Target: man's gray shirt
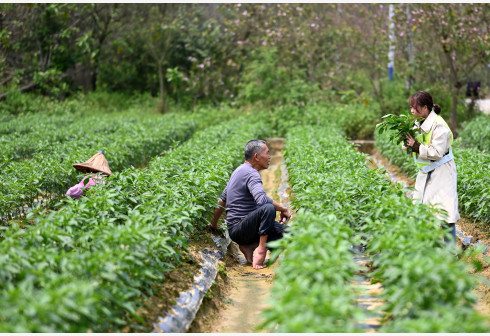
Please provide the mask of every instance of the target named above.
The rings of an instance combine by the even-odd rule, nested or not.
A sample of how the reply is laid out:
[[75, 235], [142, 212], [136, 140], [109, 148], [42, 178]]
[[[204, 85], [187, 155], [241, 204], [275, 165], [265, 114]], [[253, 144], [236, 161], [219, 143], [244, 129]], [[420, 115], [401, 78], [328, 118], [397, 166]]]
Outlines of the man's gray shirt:
[[229, 229], [237, 224], [250, 213], [265, 204], [274, 202], [271, 198], [267, 196], [263, 188], [261, 177], [258, 171], [253, 168], [250, 163], [244, 163], [237, 168], [232, 174], [228, 183], [221, 196], [221, 200], [226, 203], [227, 225]]

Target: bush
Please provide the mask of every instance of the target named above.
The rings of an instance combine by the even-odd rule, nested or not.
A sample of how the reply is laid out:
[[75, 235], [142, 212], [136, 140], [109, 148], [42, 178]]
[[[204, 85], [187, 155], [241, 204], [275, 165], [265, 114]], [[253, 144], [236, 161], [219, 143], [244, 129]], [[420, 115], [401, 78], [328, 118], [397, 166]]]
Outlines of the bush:
[[462, 129], [459, 134], [460, 141], [462, 146], [468, 148], [474, 147], [487, 152], [490, 153], [490, 115], [481, 115], [469, 121], [462, 123]]
[[267, 106], [288, 104], [302, 106], [311, 101], [318, 92], [318, 86], [307, 82], [304, 72], [296, 68], [293, 63], [288, 67], [280, 66], [278, 61], [277, 48], [267, 49], [263, 48], [254, 53], [254, 58], [248, 65], [244, 71], [243, 80], [238, 86], [240, 90], [238, 97], [242, 105], [253, 103], [260, 102]]
[[29, 93], [22, 93], [17, 86], [11, 86], [6, 92], [6, 96], [4, 100], [0, 102], [0, 109], [6, 112], [16, 116], [32, 112], [39, 112], [39, 106], [43, 106], [49, 99], [35, 94]]
[[274, 129], [276, 129], [278, 136], [284, 136], [290, 129], [299, 125], [316, 125], [329, 126], [332, 122], [337, 124], [343, 131], [345, 135], [351, 139], [372, 139], [375, 127], [378, 120], [376, 109], [360, 104], [352, 104], [348, 105], [336, 103], [321, 103], [314, 105], [309, 105], [306, 109], [299, 106], [280, 106], [272, 111], [270, 116]]

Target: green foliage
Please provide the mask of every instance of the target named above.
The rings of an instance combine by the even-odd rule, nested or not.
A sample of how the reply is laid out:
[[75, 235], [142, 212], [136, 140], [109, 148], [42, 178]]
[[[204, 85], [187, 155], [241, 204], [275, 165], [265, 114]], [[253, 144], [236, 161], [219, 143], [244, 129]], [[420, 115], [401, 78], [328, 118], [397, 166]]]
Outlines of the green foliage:
[[[319, 260], [324, 260], [322, 266], [335, 264], [336, 258], [347, 258], [346, 250], [337, 250], [335, 258], [330, 258], [329, 250], [345, 243], [365, 242], [374, 270], [371, 274], [374, 280], [383, 284], [381, 295], [385, 303], [381, 309], [389, 318], [385, 326], [386, 330], [398, 325], [409, 324], [411, 333], [427, 331], [425, 316], [426, 311], [439, 311], [432, 317], [440, 319], [433, 322], [440, 332], [460, 332], [490, 329], [472, 308], [476, 298], [471, 290], [477, 282], [467, 273], [466, 266], [453, 257], [442, 241], [441, 222], [434, 215], [434, 209], [418, 204], [414, 204], [407, 198], [399, 185], [393, 185], [379, 173], [367, 167], [364, 154], [357, 152], [343, 138], [336, 127], [302, 126], [290, 130], [286, 147], [289, 179], [294, 194], [293, 207], [324, 216], [323, 220], [317, 222], [312, 215], [305, 220], [298, 214], [299, 227], [291, 226], [291, 242], [274, 244], [284, 249], [284, 257], [280, 265], [294, 266], [295, 271], [278, 277], [278, 290], [273, 292], [273, 308], [266, 312], [268, 326], [272, 327], [277, 324], [281, 332], [328, 331], [334, 330], [327, 316], [331, 314], [337, 316], [338, 326], [349, 325], [346, 320], [356, 320], [346, 299], [342, 300], [335, 295], [350, 297], [337, 290], [337, 275], [344, 289], [349, 278], [341, 265], [337, 267], [338, 271], [325, 271], [318, 269], [315, 274], [309, 274], [307, 270]], [[315, 281], [324, 283], [323, 288], [329, 292], [328, 301], [334, 302], [345, 315], [336, 315], [330, 312], [328, 305], [315, 301], [306, 288], [313, 288]], [[324, 231], [345, 232], [336, 238], [323, 236], [322, 232], [313, 231], [319, 227]], [[297, 301], [299, 309], [292, 316], [285, 314]], [[452, 312], [459, 312], [458, 322], [451, 321]], [[306, 238], [302, 234], [303, 229], [312, 231]], [[301, 272], [305, 270], [307, 279], [303, 280]], [[407, 331], [396, 327], [396, 331]], [[288, 258], [290, 252], [294, 258]]]
[[388, 325], [382, 328], [379, 332], [390, 333], [460, 333], [463, 331], [466, 333], [487, 333], [489, 329], [484, 317], [476, 312], [474, 309], [466, 308], [460, 308], [456, 310], [452, 307], [443, 306], [439, 306], [430, 310], [426, 310], [416, 319], [411, 318], [399, 319], [395, 320]]
[[[284, 250], [284, 256], [276, 273], [272, 294], [274, 301], [273, 308], [266, 309], [263, 314], [266, 321], [261, 327], [276, 332], [284, 333], [347, 332], [357, 332], [361, 330], [354, 324], [362, 315], [359, 307], [354, 304], [356, 295], [345, 283], [351, 280], [357, 267], [354, 262], [349, 251], [352, 230], [334, 215], [322, 215], [320, 211], [300, 211], [295, 219], [292, 231], [272, 246]], [[302, 203], [306, 208], [314, 204]]]
[[0, 108], [3, 113], [9, 113], [16, 116], [32, 112], [36, 112], [39, 111], [39, 105], [42, 105], [44, 101], [47, 101], [43, 97], [35, 94], [22, 93], [16, 85], [9, 87], [7, 91], [5, 91], [6, 95], [5, 99], [0, 101]]
[[[382, 133], [388, 130], [394, 131], [388, 133], [390, 140], [397, 143], [401, 143], [405, 141], [408, 134], [410, 134], [415, 139], [417, 135], [417, 131], [415, 127], [414, 123], [417, 119], [410, 115], [404, 114], [399, 115], [387, 114], [381, 118], [385, 120], [375, 126], [379, 130], [379, 134], [384, 134]], [[411, 148], [407, 147], [407, 154], [411, 154]]]
[[269, 130], [256, 124], [251, 117], [236, 119], [201, 131], [185, 144], [169, 151], [162, 157], [155, 157], [146, 169], [130, 168], [114, 174], [108, 179], [108, 183], [89, 189], [88, 196], [75, 201], [70, 199], [58, 211], [32, 216], [37, 224], [26, 230], [8, 229], [0, 246], [0, 331], [5, 332], [76, 332], [118, 330], [125, 324], [124, 316], [134, 316], [140, 298], [150, 294], [146, 289], [161, 281], [167, 272], [180, 263], [182, 250], [186, 249], [189, 235], [198, 228], [203, 228], [232, 171], [243, 159], [243, 145], [251, 138], [263, 137]]
[[462, 124], [463, 129], [459, 133], [459, 138], [461, 138], [461, 145], [466, 148], [470, 148], [473, 147], [486, 152], [490, 153], [490, 115], [481, 115], [469, 121]]
[[[234, 4], [163, 4], [5, 4], [1, 6], [2, 17], [0, 70], [5, 79], [22, 70], [20, 86], [31, 83], [33, 79], [39, 84], [35, 92], [61, 98], [74, 92], [78, 86], [130, 93], [145, 92], [166, 98], [165, 106], [177, 103], [189, 108], [200, 102], [210, 102], [216, 105], [223, 101], [238, 102], [243, 105], [263, 102], [270, 107], [276, 104], [303, 104], [319, 100], [364, 104], [385, 113], [398, 114], [405, 109], [404, 102], [411, 92], [424, 89], [432, 94], [445, 111], [450, 111], [453, 99], [462, 100], [462, 89], [454, 90], [470, 78], [478, 78], [485, 72], [488, 36], [481, 27], [486, 21], [487, 4], [453, 4], [448, 8], [435, 4], [414, 4], [396, 6], [395, 24], [398, 34], [395, 44], [397, 61], [395, 81], [389, 82], [386, 77], [386, 66], [389, 43], [386, 33], [389, 29], [388, 7], [381, 4]], [[458, 103], [457, 118], [459, 123], [469, 117], [462, 104]], [[411, 45], [416, 51], [414, 57], [405, 52]], [[479, 78], [484, 89], [488, 84], [485, 78]], [[410, 79], [410, 90], [404, 88], [406, 79]], [[444, 28], [433, 26], [440, 21]], [[457, 69], [456, 75], [446, 69]]]
[[401, 144], [392, 140], [393, 136], [394, 135], [390, 136], [389, 131], [382, 134], [375, 132], [376, 147], [390, 162], [401, 168], [403, 172], [410, 176], [411, 178], [415, 178], [417, 174], [418, 170], [413, 160], [413, 156], [408, 156], [407, 153], [402, 150]]
[[187, 113], [173, 114], [163, 116], [152, 113], [154, 100], [146, 96], [131, 97], [109, 94], [95, 93], [77, 100], [71, 100], [63, 104], [52, 105], [48, 103], [37, 107], [38, 111], [52, 109], [50, 113], [39, 113], [27, 114], [2, 124], [0, 128], [0, 164], [2, 168], [0, 184], [0, 216], [2, 221], [24, 212], [24, 206], [33, 207], [40, 198], [44, 199], [43, 203], [63, 197], [67, 189], [82, 179], [80, 173], [73, 168], [72, 164], [85, 161], [99, 150], [103, 150], [113, 172], [144, 164], [152, 157], [160, 154], [178, 143], [186, 140], [196, 131], [216, 122], [217, 114], [223, 121], [236, 115], [236, 110], [223, 108], [217, 109], [201, 108], [191, 115]]
[[332, 115], [329, 119], [337, 122], [344, 131], [345, 135], [350, 139], [372, 139], [374, 134], [377, 111], [363, 104], [352, 104], [350, 105], [344, 105], [328, 107], [325, 110], [331, 110], [336, 115]]
[[[458, 184], [457, 188], [460, 211], [478, 220], [486, 223], [490, 223], [490, 215], [487, 210], [490, 205], [490, 154], [474, 148], [462, 148], [458, 146], [458, 142], [454, 142], [453, 148], [458, 174], [457, 178]], [[411, 156], [406, 155], [398, 144], [391, 141], [388, 133], [381, 134], [375, 133], [376, 146], [385, 157], [392, 163], [400, 167], [406, 173], [414, 179], [417, 174], [418, 170]]]
[[405, 82], [400, 76], [396, 76], [392, 82], [387, 78], [383, 78], [381, 81], [383, 90], [380, 104], [382, 107], [382, 112], [389, 114], [393, 114], [400, 115], [405, 112], [409, 113], [410, 108], [408, 102], [408, 97], [416, 91], [410, 92], [412, 91], [407, 90]]
[[[283, 252], [284, 256], [281, 260], [272, 294], [273, 301], [272, 308], [267, 309], [263, 315], [266, 320], [262, 327], [277, 332], [354, 332], [361, 331], [356, 325], [363, 317], [360, 308], [355, 305], [356, 294], [345, 284], [351, 281], [358, 267], [354, 262], [349, 248], [353, 243], [353, 231], [350, 226], [352, 218], [337, 214], [349, 214], [350, 203], [325, 198], [325, 192], [329, 186], [337, 183], [343, 177], [329, 172], [326, 168], [333, 163], [332, 158], [318, 155], [318, 150], [325, 145], [331, 150], [345, 142], [340, 131], [334, 127], [324, 128], [317, 126], [301, 126], [290, 129], [285, 154], [288, 166], [289, 182], [293, 189], [294, 197], [292, 204], [297, 214], [288, 234], [282, 239], [270, 245], [279, 249], [273, 253]], [[343, 190], [343, 201], [353, 195], [352, 190]], [[327, 135], [328, 140], [324, 142], [320, 136]], [[334, 214], [331, 210], [332, 206], [338, 209]]]
[[289, 64], [288, 67], [279, 65], [277, 48], [261, 48], [254, 53], [254, 58], [246, 68], [242, 77], [242, 81], [239, 86], [240, 90], [239, 98], [242, 104], [261, 102], [268, 106], [279, 105], [296, 105], [303, 106], [312, 100], [318, 92], [317, 86], [307, 82], [303, 73], [293, 64]]
[[458, 198], [461, 211], [467, 215], [485, 223], [490, 224], [490, 212], [487, 210], [490, 209], [490, 154], [474, 148], [462, 149], [464, 148], [456, 148], [453, 150], [458, 172]]
[[278, 107], [272, 110], [270, 114], [269, 121], [277, 132], [277, 136], [285, 136], [289, 130], [300, 125], [318, 125], [329, 126], [334, 123], [339, 126], [347, 137], [351, 139], [372, 139], [377, 119], [377, 113], [373, 108], [360, 104], [320, 103], [318, 104], [309, 104], [308, 107], [293, 106], [287, 105]]

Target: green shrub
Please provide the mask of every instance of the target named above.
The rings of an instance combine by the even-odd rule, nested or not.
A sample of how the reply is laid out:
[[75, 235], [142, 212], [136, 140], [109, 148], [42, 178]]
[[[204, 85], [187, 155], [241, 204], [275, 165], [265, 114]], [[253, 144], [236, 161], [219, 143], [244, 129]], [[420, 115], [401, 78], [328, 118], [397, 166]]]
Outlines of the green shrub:
[[38, 112], [40, 106], [44, 106], [49, 99], [36, 94], [28, 93], [23, 93], [15, 86], [9, 88], [6, 92], [6, 96], [4, 100], [0, 102], [0, 108], [1, 110], [16, 116], [25, 114], [33, 112]]
[[351, 139], [372, 139], [376, 123], [378, 119], [376, 110], [370, 107], [360, 104], [322, 103], [310, 105], [306, 108], [288, 105], [279, 107], [271, 111], [270, 116], [270, 121], [277, 131], [277, 135], [283, 136], [292, 128], [301, 125], [316, 125], [329, 126], [333, 123], [337, 124], [344, 132], [347, 137]]
[[459, 133], [459, 138], [463, 147], [469, 148], [473, 147], [490, 153], [490, 115], [481, 115], [469, 121], [462, 123], [462, 129]]
[[318, 90], [318, 86], [307, 81], [304, 72], [291, 64], [287, 67], [279, 65], [277, 48], [261, 48], [253, 54], [254, 59], [249, 63], [243, 73], [242, 81], [239, 85], [240, 92], [238, 98], [242, 105], [252, 103], [260, 102], [268, 106], [280, 104], [298, 105], [303, 106], [314, 98], [316, 94], [321, 94]]

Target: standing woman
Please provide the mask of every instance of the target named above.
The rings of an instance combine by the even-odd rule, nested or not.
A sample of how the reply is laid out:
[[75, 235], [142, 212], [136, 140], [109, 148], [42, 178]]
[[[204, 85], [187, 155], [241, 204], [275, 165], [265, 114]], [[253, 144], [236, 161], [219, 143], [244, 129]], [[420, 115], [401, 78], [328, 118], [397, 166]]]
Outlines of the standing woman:
[[445, 243], [456, 242], [455, 224], [460, 217], [458, 210], [457, 183], [457, 174], [455, 162], [451, 147], [453, 140], [453, 135], [448, 125], [440, 115], [441, 107], [433, 102], [432, 96], [428, 92], [420, 91], [412, 95], [409, 99], [412, 114], [417, 118], [424, 118], [421, 123], [416, 122], [416, 126], [420, 129], [420, 134], [414, 139], [409, 133], [406, 143], [412, 149], [415, 162], [419, 169], [416, 181], [414, 197], [424, 204], [438, 204], [437, 208], [447, 211], [447, 217], [439, 214], [438, 218], [445, 221], [445, 228], [450, 229], [451, 240], [444, 236]]

